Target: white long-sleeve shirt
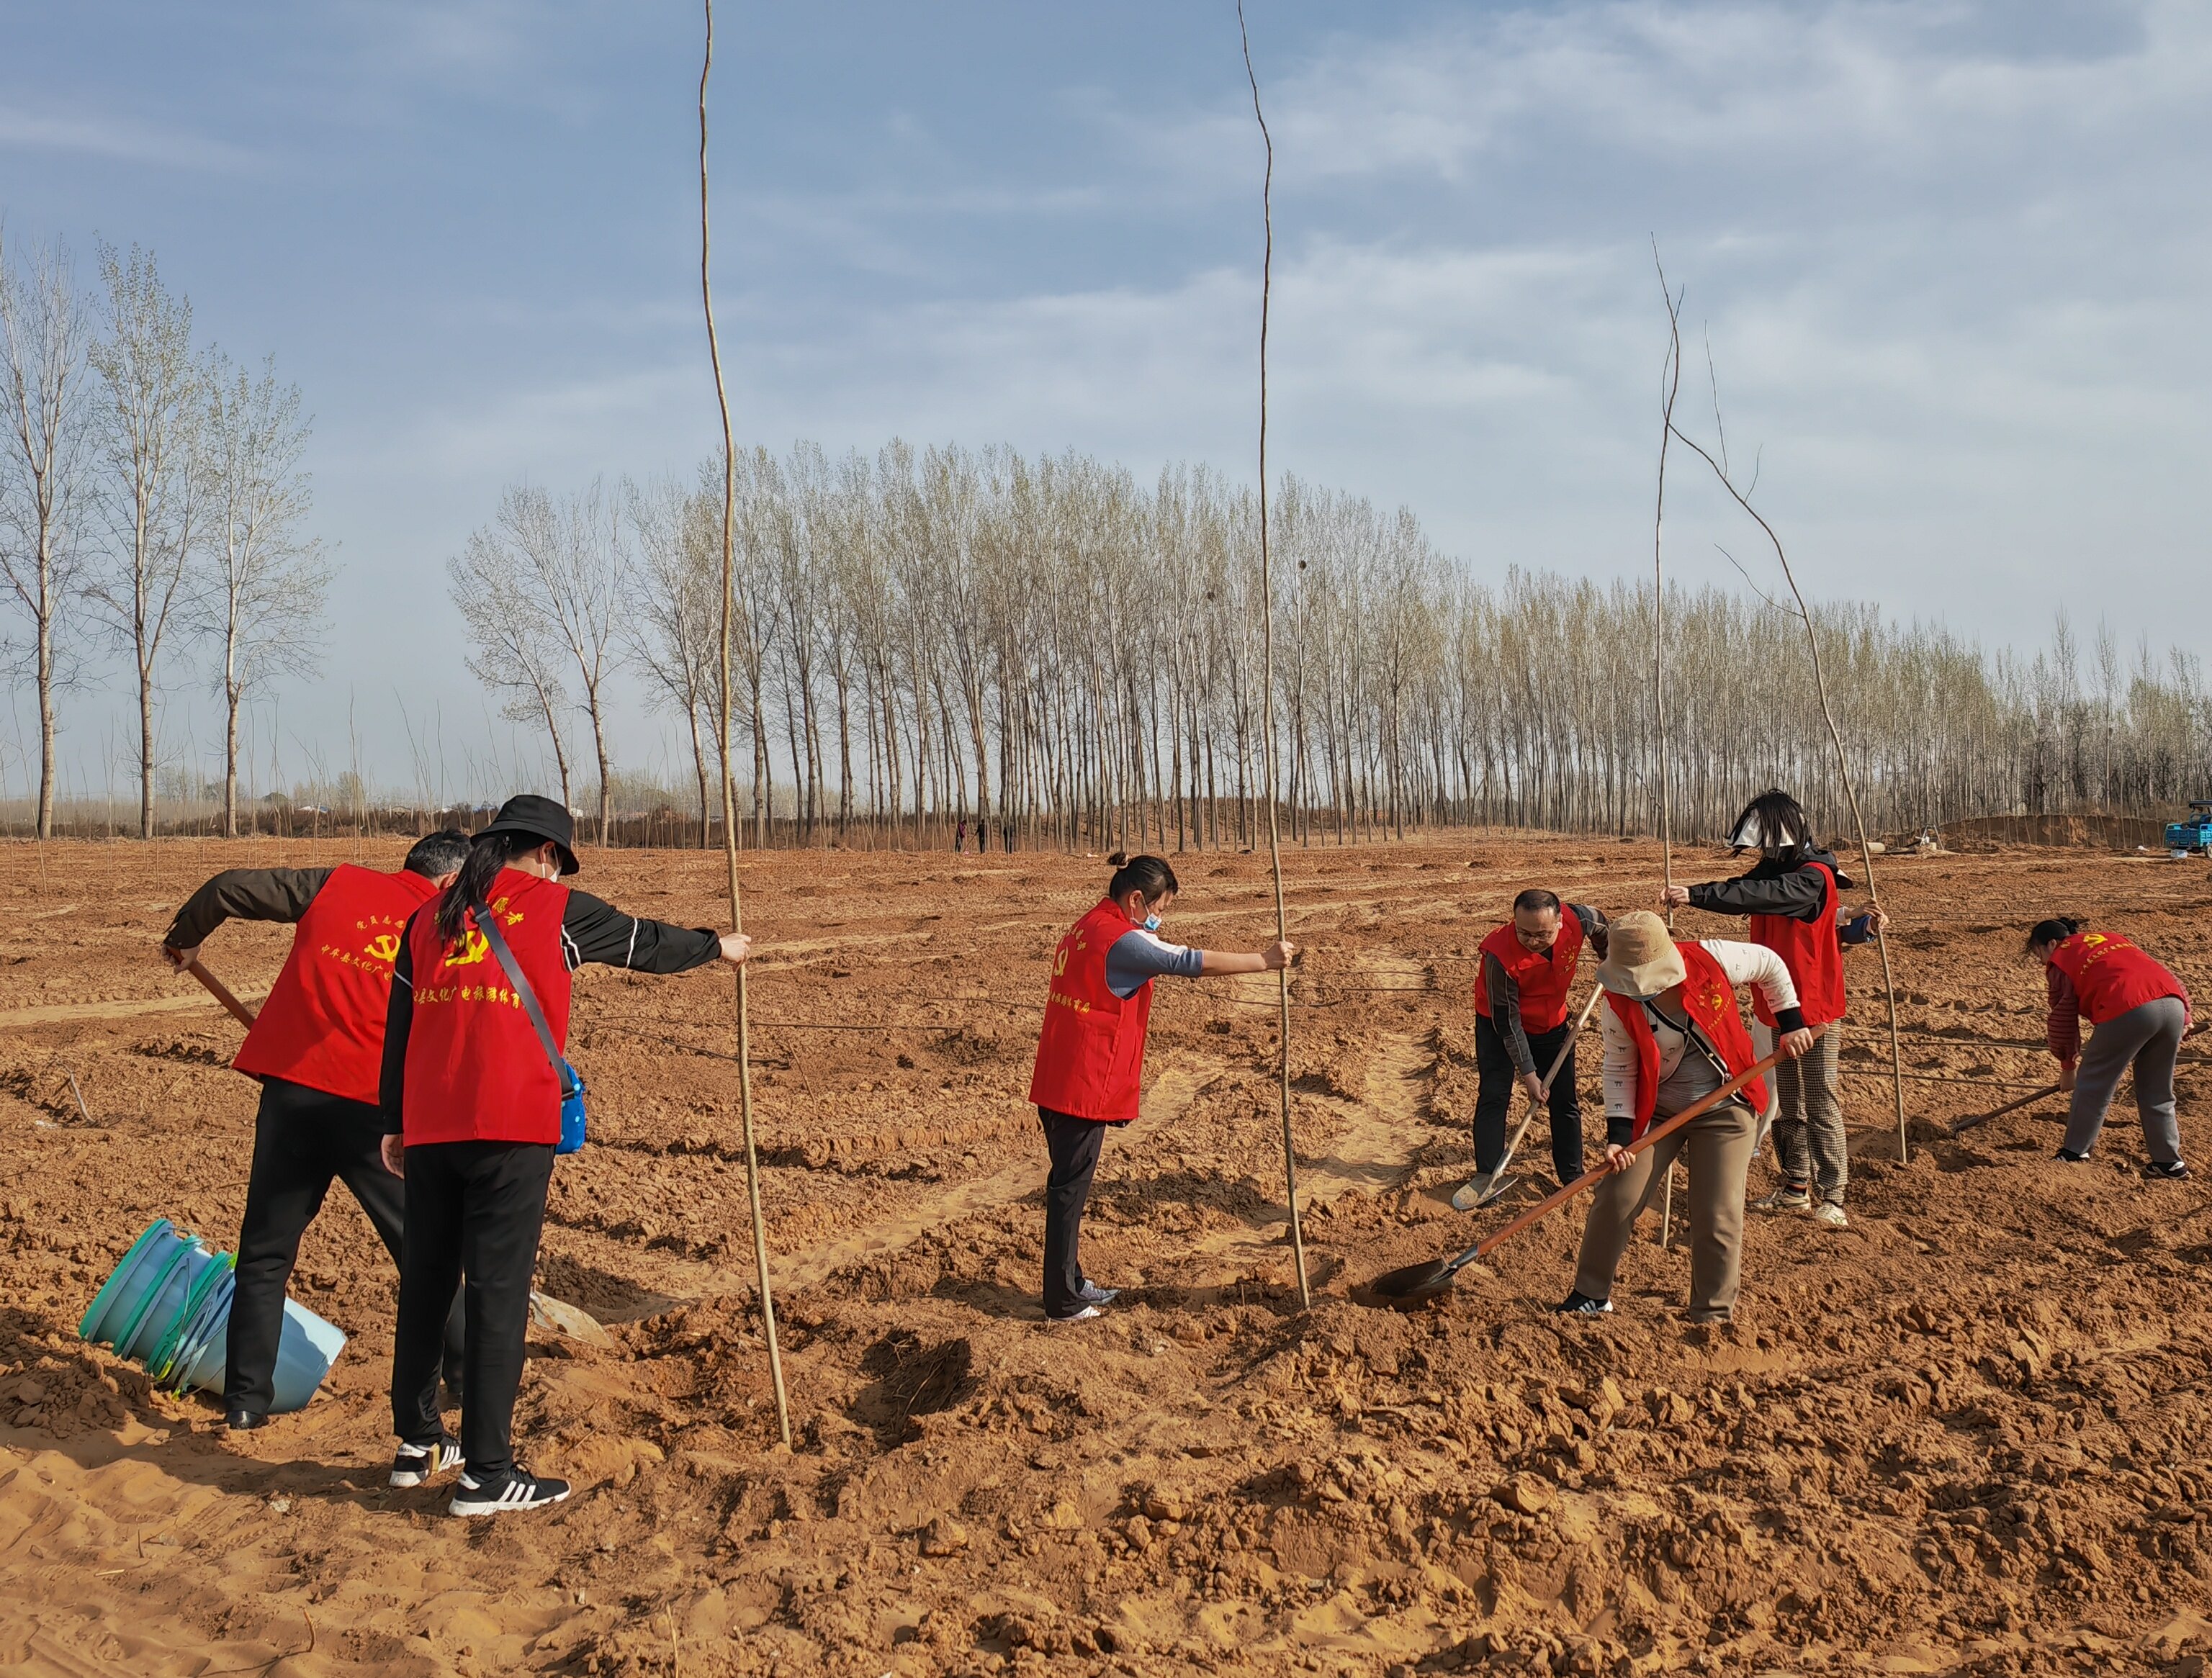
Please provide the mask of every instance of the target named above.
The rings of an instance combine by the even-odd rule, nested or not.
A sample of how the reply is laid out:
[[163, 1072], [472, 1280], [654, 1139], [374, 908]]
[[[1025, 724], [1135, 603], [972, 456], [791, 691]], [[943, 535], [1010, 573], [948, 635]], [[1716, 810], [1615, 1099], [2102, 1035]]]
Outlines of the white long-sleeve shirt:
[[[1693, 1039], [1651, 1003], [1645, 1003], [1645, 1015], [1652, 1025], [1658, 1048], [1660, 1089], [1654, 1117], [1668, 1117], [1721, 1087], [1731, 1075], [1698, 1038], [1698, 1051], [1684, 1063]], [[1698, 946], [1715, 960], [1733, 986], [1756, 985], [1777, 1017], [1799, 1005], [1793, 981], [1779, 954], [1767, 947], [1739, 941], [1705, 940]], [[1609, 1130], [1613, 1121], [1632, 1122], [1636, 1109], [1638, 1057], [1635, 1041], [1616, 1012], [1610, 1006], [1601, 1012], [1602, 1089]]]

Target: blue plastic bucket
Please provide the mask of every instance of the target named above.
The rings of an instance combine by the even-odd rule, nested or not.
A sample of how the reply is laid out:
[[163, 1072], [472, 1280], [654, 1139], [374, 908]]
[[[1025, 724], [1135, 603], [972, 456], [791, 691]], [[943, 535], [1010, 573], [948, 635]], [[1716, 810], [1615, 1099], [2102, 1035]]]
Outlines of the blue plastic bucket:
[[[119, 1354], [142, 1363], [157, 1384], [221, 1393], [226, 1379], [228, 1316], [235, 1289], [234, 1259], [214, 1251], [163, 1218], [143, 1232], [97, 1294], [79, 1325], [82, 1339], [112, 1344]], [[310, 1401], [347, 1341], [342, 1330], [288, 1297], [275, 1370], [272, 1412], [301, 1409]]]

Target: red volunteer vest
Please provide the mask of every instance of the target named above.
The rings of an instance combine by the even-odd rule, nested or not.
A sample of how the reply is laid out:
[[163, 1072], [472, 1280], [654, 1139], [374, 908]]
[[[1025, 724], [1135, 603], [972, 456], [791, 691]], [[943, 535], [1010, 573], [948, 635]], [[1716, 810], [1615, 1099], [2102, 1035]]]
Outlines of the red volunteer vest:
[[[1736, 1002], [1733, 988], [1718, 962], [1696, 942], [1677, 942], [1686, 969], [1681, 996], [1686, 1017], [1719, 1052], [1731, 1079], [1754, 1065], [1758, 1058]], [[1607, 1001], [1630, 1034], [1638, 1051], [1636, 1109], [1632, 1140], [1641, 1137], [1650, 1127], [1655, 1113], [1659, 1082], [1660, 1050], [1643, 1003], [1609, 994]], [[1740, 1091], [1740, 1098], [1756, 1112], [1766, 1107], [1767, 1095], [1763, 1080], [1754, 1079]], [[1685, 1053], [1700, 1052], [1693, 1046], [1686, 1046]]]
[[[1814, 921], [1759, 915], [1748, 917], [1750, 940], [1775, 950], [1781, 957], [1796, 985], [1806, 1026], [1814, 1027], [1844, 1018], [1846, 1009], [1841, 940], [1835, 922], [1838, 897], [1833, 870], [1823, 863], [1808, 860], [1800, 867], [1815, 871], [1823, 887], [1820, 918]], [[1753, 991], [1755, 1017], [1771, 1027], [1776, 1022], [1762, 992]]]
[[[438, 938], [434, 909], [426, 906], [411, 924], [408, 944], [413, 978], [413, 1012], [405, 1061], [402, 1129], [405, 1145], [483, 1140], [553, 1144], [559, 1141], [560, 1087], [537, 1033], [495, 955], [470, 916], [460, 939], [449, 947]], [[571, 1003], [571, 977], [562, 951], [561, 928], [569, 890], [554, 882], [507, 868], [495, 876], [487, 902], [536, 997], [557, 1045], [564, 1046]]]
[[[1561, 923], [1556, 942], [1549, 952], [1529, 951], [1520, 943], [1511, 921], [1493, 931], [1480, 943], [1480, 951], [1496, 959], [1519, 989], [1519, 1006], [1525, 1032], [1531, 1033], [1551, 1032], [1566, 1022], [1571, 988], [1584, 939], [1580, 918], [1563, 904]], [[1478, 1013], [1486, 1018], [1492, 1015], [1487, 986], [1479, 969], [1474, 995]]]
[[274, 1077], [372, 1106], [378, 1101], [380, 1062], [394, 960], [409, 915], [437, 894], [431, 881], [410, 871], [387, 874], [345, 863], [334, 870], [299, 919], [289, 956], [233, 1063], [235, 1069], [256, 1077]]
[[2175, 975], [2124, 936], [2082, 930], [2063, 941], [2048, 957], [2049, 964], [2065, 973], [2078, 997], [2081, 1015], [2098, 1026], [2146, 1003], [2172, 996], [2188, 1003], [2187, 990]]
[[1115, 996], [1106, 982], [1106, 958], [1114, 943], [1133, 929], [1124, 912], [1109, 900], [1094, 907], [1060, 941], [1028, 1099], [1032, 1105], [1075, 1117], [1101, 1121], [1127, 1120], [1137, 1118], [1152, 986], [1150, 979], [1127, 1000]]

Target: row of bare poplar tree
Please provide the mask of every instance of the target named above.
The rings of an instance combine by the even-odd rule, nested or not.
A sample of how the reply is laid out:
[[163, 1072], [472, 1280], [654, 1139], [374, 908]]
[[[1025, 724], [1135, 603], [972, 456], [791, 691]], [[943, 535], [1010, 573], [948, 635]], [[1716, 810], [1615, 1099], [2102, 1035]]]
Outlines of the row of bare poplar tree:
[[[1172, 467], [1149, 486], [1094, 458], [891, 444], [873, 458], [799, 444], [781, 458], [756, 448], [738, 460], [730, 742], [750, 841], [933, 843], [963, 821], [999, 845], [1244, 846], [1263, 831], [1261, 665], [1254, 497], [1204, 467]], [[1413, 517], [1285, 478], [1272, 504], [1280, 789], [1297, 839], [1346, 842], [1446, 821], [1627, 833], [1656, 827], [1649, 588], [1516, 570], [1489, 586], [1437, 552]], [[1890, 830], [2021, 810], [2144, 808], [2201, 790], [2212, 750], [2212, 697], [2190, 656], [2122, 655], [2108, 633], [2086, 656], [2063, 621], [2051, 647], [2024, 659], [1846, 603], [1814, 609], [1869, 821]], [[688, 739], [702, 833], [718, 799], [721, 465], [710, 462], [693, 481], [598, 482], [570, 496], [517, 486], [449, 568], [481, 678], [545, 730], [569, 796], [566, 719], [580, 711], [597, 751], [600, 832], [613, 817], [606, 722], [610, 676], [628, 663]], [[1671, 669], [1668, 736], [1677, 833], [1717, 834], [1750, 793], [1779, 784], [1835, 816], [1834, 772], [1795, 619], [1747, 595], [1669, 588], [1662, 616]]]
[[150, 251], [98, 247], [96, 288], [84, 290], [65, 246], [11, 251], [0, 232], [0, 603], [10, 609], [0, 667], [34, 685], [39, 713], [38, 837], [52, 836], [57, 793], [57, 705], [94, 660], [127, 655], [135, 678], [139, 726], [140, 835], [154, 833], [158, 694], [187, 660], [196, 662], [226, 707], [223, 833], [237, 833], [240, 712], [277, 675], [306, 670], [319, 634], [330, 572], [319, 544], [304, 530], [311, 498], [301, 461], [308, 431], [296, 387], [278, 383], [270, 361], [251, 370], [194, 339], [190, 301], [165, 285]]

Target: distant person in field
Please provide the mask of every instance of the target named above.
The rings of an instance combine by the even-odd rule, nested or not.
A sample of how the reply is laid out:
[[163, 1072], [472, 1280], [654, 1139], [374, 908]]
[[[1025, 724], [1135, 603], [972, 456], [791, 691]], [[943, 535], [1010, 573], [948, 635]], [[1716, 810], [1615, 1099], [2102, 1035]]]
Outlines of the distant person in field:
[[[513, 1457], [511, 1421], [524, 1367], [530, 1297], [564, 1096], [556, 1059], [565, 1053], [574, 970], [588, 961], [658, 975], [747, 959], [748, 937], [640, 919], [558, 881], [578, 870], [571, 814], [556, 800], [526, 794], [508, 800], [471, 842], [456, 878], [405, 921], [390, 979], [380, 1081], [382, 1160], [404, 1182], [406, 1222], [392, 1374], [393, 1427], [400, 1440], [389, 1483], [411, 1488], [459, 1463], [463, 1469], [450, 1507], [454, 1515], [486, 1515], [542, 1507], [569, 1495], [566, 1481], [532, 1475]], [[435, 1400], [438, 1326], [457, 1283], [463, 1286], [466, 1374], [459, 1440], [446, 1433]], [[511, 978], [484, 928], [496, 925], [520, 978]]]
[[[1748, 872], [1734, 879], [1662, 888], [1662, 907], [1687, 906], [1718, 914], [1747, 916], [1751, 941], [1776, 951], [1790, 971], [1808, 1027], [1831, 1026], [1802, 1061], [1784, 1062], [1775, 1072], [1773, 1127], [1782, 1184], [1756, 1204], [1763, 1211], [1807, 1210], [1830, 1227], [1847, 1227], [1848, 1153], [1839, 1087], [1842, 1022], [1846, 1009], [1842, 958], [1844, 945], [1866, 942], [1887, 919], [1872, 908], [1854, 914], [1841, 905], [1839, 890], [1852, 886], [1832, 854], [1813, 845], [1808, 821], [1797, 801], [1785, 791], [1771, 790], [1752, 800], [1740, 815], [1730, 839], [1735, 851], [1758, 850], [1760, 859]], [[1761, 996], [1754, 1004], [1762, 1057], [1775, 1034], [1772, 1011]]]
[[1167, 943], [1157, 933], [1179, 888], [1173, 869], [1162, 857], [1113, 853], [1107, 860], [1115, 869], [1104, 897], [1060, 939], [1056, 950], [1029, 1099], [1037, 1107], [1050, 1160], [1047, 1189], [1042, 1300], [1048, 1322], [1097, 1318], [1119, 1292], [1094, 1285], [1083, 1274], [1079, 1251], [1081, 1221], [1107, 1130], [1137, 1118], [1153, 978], [1163, 975], [1198, 978], [1280, 970], [1295, 960], [1296, 946], [1285, 941], [1249, 954], [1209, 951]]
[[[2191, 1008], [2186, 987], [2172, 972], [2124, 936], [2089, 930], [2078, 920], [2061, 916], [2039, 922], [2027, 936], [2027, 954], [2045, 966], [2048, 999], [2047, 1044], [2059, 1064], [2059, 1087], [2071, 1095], [2068, 1128], [2056, 1157], [2077, 1164], [2089, 1159], [2122, 1073], [2132, 1069], [2137, 1108], [2149, 1157], [2142, 1174], [2154, 1179], [2185, 1179], [2191, 1176], [2180, 1154], [2174, 1080], [2178, 1049], [2191, 1024]], [[2085, 1017], [2094, 1027], [2084, 1050], [2079, 1024]]]
[[[1560, 1184], [1574, 1180], [1583, 1171], [1581, 1106], [1577, 1090], [1570, 995], [1585, 942], [1601, 960], [1606, 951], [1606, 916], [1595, 908], [1562, 901], [1548, 889], [1529, 888], [1515, 898], [1511, 918], [1483, 940], [1474, 995], [1478, 1093], [1472, 1126], [1477, 1175], [1453, 1196], [1455, 1209], [1470, 1210], [1490, 1192], [1504, 1157], [1508, 1119], [1516, 1090], [1534, 1103], [1548, 1103], [1553, 1163]], [[1547, 1096], [1543, 1076], [1563, 1050], [1565, 1054]]]
[[[402, 1257], [404, 1198], [401, 1185], [381, 1166], [378, 1083], [393, 959], [406, 918], [456, 877], [470, 844], [466, 833], [446, 829], [417, 840], [396, 874], [359, 867], [232, 869], [214, 875], [184, 903], [162, 940], [162, 954], [179, 972], [191, 966], [208, 936], [229, 918], [291, 924], [296, 928], [289, 955], [232, 1064], [262, 1084], [228, 1324], [223, 1406], [227, 1427], [256, 1429], [269, 1420], [287, 1287], [302, 1237], [336, 1178], [345, 1183], [397, 1264]], [[457, 1403], [462, 1392], [461, 1311], [448, 1290], [442, 1365], [449, 1394]]]
[[1675, 942], [1657, 914], [1638, 910], [1616, 917], [1608, 926], [1608, 953], [1595, 972], [1609, 1003], [1602, 1021], [1607, 1175], [1597, 1186], [1586, 1221], [1573, 1287], [1558, 1311], [1573, 1316], [1611, 1313], [1613, 1281], [1635, 1225], [1678, 1157], [1686, 1160], [1692, 1261], [1687, 1317], [1696, 1324], [1731, 1321], [1739, 1289], [1747, 1178], [1758, 1118], [1768, 1098], [1759, 1080], [1639, 1154], [1629, 1150], [1656, 1122], [1678, 1115], [1751, 1069], [1759, 1060], [1736, 1001], [1736, 986], [1753, 986], [1778, 1030], [1777, 1049], [1787, 1060], [1800, 1057], [1813, 1045], [1787, 966], [1769, 947], [1730, 941]]

